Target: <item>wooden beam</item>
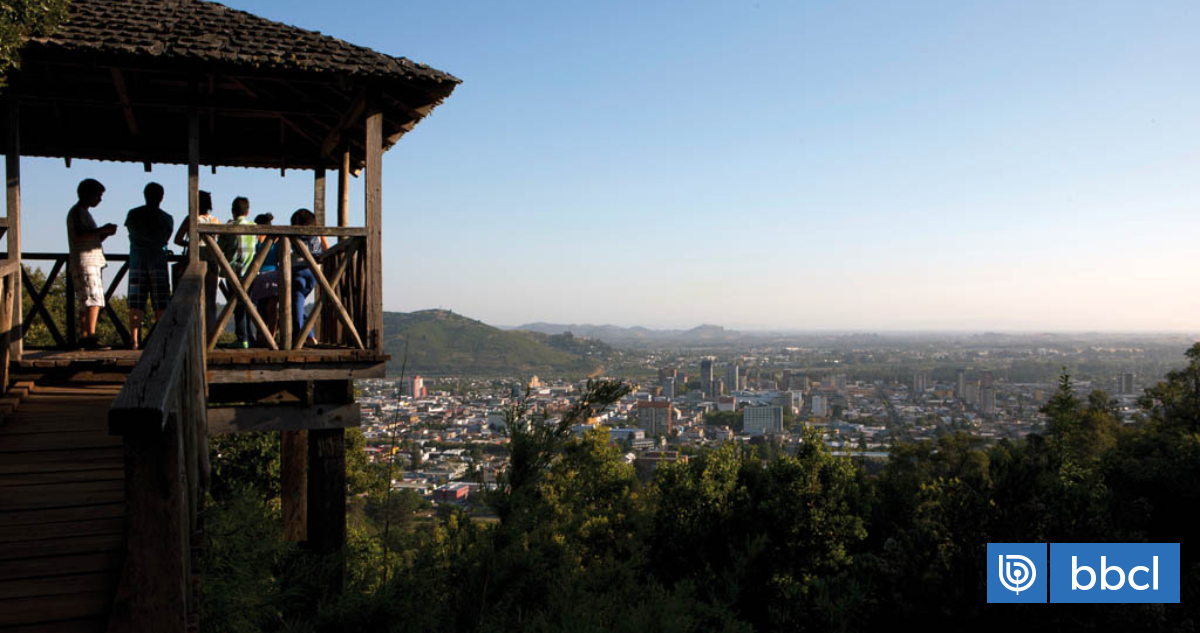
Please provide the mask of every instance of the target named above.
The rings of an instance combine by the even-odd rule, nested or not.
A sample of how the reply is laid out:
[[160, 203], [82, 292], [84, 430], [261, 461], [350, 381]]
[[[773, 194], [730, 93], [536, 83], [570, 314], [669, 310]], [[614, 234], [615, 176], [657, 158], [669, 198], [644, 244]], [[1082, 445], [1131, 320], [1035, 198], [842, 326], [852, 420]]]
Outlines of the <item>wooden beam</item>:
[[293, 274], [292, 265], [292, 239], [286, 235], [279, 239], [278, 254], [278, 266], [280, 281], [277, 303], [277, 310], [278, 320], [277, 329], [280, 333], [281, 348], [290, 351], [293, 347], [293, 309], [303, 310], [303, 306], [292, 306], [292, 297]]
[[368, 113], [366, 123], [365, 198], [365, 223], [367, 230], [365, 297], [367, 302], [366, 311], [366, 345], [382, 353], [383, 347], [382, 324], [383, 318], [382, 295], [382, 241], [381, 237], [382, 209], [382, 114], [372, 102], [372, 110]]
[[[330, 430], [310, 430], [308, 451], [308, 541], [310, 549], [321, 554], [341, 552], [345, 546], [346, 530], [346, 477], [344, 429], [339, 428]], [[344, 583], [344, 563], [342, 557], [334, 557], [329, 576], [320, 580], [334, 593], [340, 593]]]
[[[7, 247], [8, 259], [19, 264], [22, 260], [21, 224], [20, 163], [20, 137], [19, 102], [11, 86], [9, 89], [5, 127], [6, 153], [6, 209], [8, 225], [7, 238]], [[13, 292], [12, 300], [5, 303], [10, 313], [8, 347], [10, 360], [21, 360], [23, 348], [23, 303], [20, 281], [14, 278], [5, 292]]]
[[[253, 320], [257, 328], [264, 333], [270, 332], [251, 300], [245, 287], [238, 281], [238, 277], [219, 248], [213, 237], [205, 234], [203, 238], [208, 248], [212, 250], [213, 257], [223, 273], [229, 281], [228, 285], [235, 291], [235, 296], [246, 305], [247, 313]], [[272, 349], [277, 349], [275, 342], [268, 336], [264, 336]], [[204, 349], [208, 349], [207, 344]]]
[[360, 426], [361, 422], [361, 412], [357, 403], [341, 405], [314, 405], [310, 407], [286, 405], [260, 405], [229, 407], [209, 407], [208, 412], [208, 426], [210, 434], [271, 431], [292, 431], [310, 429], [337, 429]]
[[343, 227], [349, 226], [349, 187], [348, 182], [350, 174], [350, 153], [347, 149], [342, 152], [340, 168], [338, 174], [338, 206], [337, 210], [338, 226]]
[[184, 484], [187, 464], [180, 421], [174, 415], [161, 431], [148, 429], [125, 437], [126, 503], [129, 518], [128, 549], [123, 580], [128, 586], [130, 630], [174, 632], [183, 633], [186, 629], [190, 557], [190, 549], [187, 489]]
[[326, 137], [320, 148], [321, 156], [331, 156], [334, 150], [340, 142], [343, 131], [354, 124], [362, 115], [366, 106], [367, 96], [366, 89], [361, 89], [355, 98], [351, 106]]
[[199, 118], [197, 112], [194, 108], [189, 111], [188, 146], [188, 207], [189, 229], [188, 233], [189, 245], [189, 263], [194, 264], [199, 262], [200, 243], [199, 232], [199, 158], [200, 154], [199, 145]]
[[256, 381], [337, 380], [376, 378], [386, 378], [386, 362], [372, 361], [358, 361], [359, 362], [293, 364], [287, 363], [256, 364], [251, 366], [231, 367], [209, 367], [207, 374], [209, 384], [249, 382]]
[[316, 402], [314, 395], [314, 381], [277, 382], [260, 382], [226, 383], [210, 385], [208, 398], [209, 406], [279, 405], [284, 404], [308, 406]]
[[[296, 241], [297, 250], [308, 265], [323, 294], [322, 298], [330, 302], [344, 325], [348, 329], [356, 344], [361, 350], [366, 348], [353, 322], [334, 289], [326, 279], [322, 271], [305, 244], [301, 241]], [[299, 349], [300, 343], [296, 343]], [[341, 269], [344, 271], [344, 264]]]
[[131, 136], [139, 136], [138, 127], [124, 81], [122, 71], [114, 66], [111, 70], [112, 81], [123, 110], [127, 126]]
[[[183, 378], [184, 361], [187, 354], [192, 331], [198, 318], [202, 329], [205, 263], [197, 262], [188, 266], [162, 318], [155, 326], [155, 334], [150, 337], [140, 358], [122, 389], [111, 405], [109, 413], [109, 432], [121, 435], [159, 433], [167, 426], [168, 417], [180, 382]], [[191, 351], [199, 354], [204, 348], [200, 342], [200, 349]]]
[[307, 465], [308, 435], [306, 430], [281, 431], [281, 498], [284, 540], [296, 542], [306, 541], [307, 537]]
[[249, 235], [290, 236], [367, 237], [368, 229], [364, 227], [334, 227], [312, 226], [270, 225], [241, 225], [219, 224], [205, 224], [199, 228], [202, 235]]
[[324, 167], [314, 168], [314, 196], [313, 211], [316, 217], [316, 225], [323, 227], [326, 223], [326, 176]]

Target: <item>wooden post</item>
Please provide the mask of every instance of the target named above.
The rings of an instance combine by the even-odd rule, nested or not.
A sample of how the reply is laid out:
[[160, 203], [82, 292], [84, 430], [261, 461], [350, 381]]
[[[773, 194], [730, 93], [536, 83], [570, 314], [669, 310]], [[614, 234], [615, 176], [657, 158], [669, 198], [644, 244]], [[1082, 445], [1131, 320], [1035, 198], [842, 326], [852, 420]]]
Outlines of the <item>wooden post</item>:
[[7, 238], [8, 260], [17, 262], [18, 268], [6, 285], [4, 304], [11, 313], [9, 347], [9, 353], [12, 360], [20, 360], [23, 352], [23, 303], [21, 287], [21, 264], [22, 254], [21, 247], [20, 142], [19, 104], [14, 94], [9, 94], [6, 130], [6, 198], [8, 225]]
[[324, 167], [319, 167], [314, 170], [314, 200], [313, 211], [316, 217], [316, 222], [317, 226], [326, 226], [326, 176]]
[[382, 197], [382, 115], [373, 99], [367, 111], [365, 145], [366, 149], [365, 168], [365, 222], [367, 230], [366, 269], [366, 347], [383, 354], [382, 315], [382, 245], [381, 241]]
[[193, 108], [189, 112], [188, 147], [188, 208], [189, 226], [188, 237], [189, 263], [195, 264], [199, 261], [200, 242], [198, 229], [199, 221], [199, 119], [197, 111]]
[[281, 479], [283, 526], [283, 536], [285, 540], [299, 542], [307, 539], [307, 490], [308, 486], [307, 461], [308, 439], [306, 431], [281, 431]]
[[190, 562], [188, 502], [184, 485], [186, 461], [180, 419], [172, 413], [164, 430], [150, 429], [126, 435], [124, 439], [126, 476], [126, 501], [128, 516], [129, 544], [125, 571], [130, 592], [130, 631], [185, 631], [188, 606], [188, 569]]
[[349, 186], [348, 182], [350, 173], [350, 152], [346, 149], [342, 154], [342, 160], [338, 175], [338, 227], [344, 227], [349, 226]]
[[292, 247], [291, 236], [280, 236], [278, 256], [280, 278], [281, 282], [277, 301], [278, 329], [281, 334], [280, 348], [284, 350], [291, 350], [293, 346], [292, 315], [293, 311], [292, 300], [292, 272], [291, 263]]
[[[309, 431], [308, 454], [309, 469], [308, 478], [308, 546], [316, 553], [325, 554], [341, 552], [345, 544], [346, 528], [346, 475], [344, 433], [343, 429], [313, 429]], [[335, 592], [340, 592], [344, 579], [344, 564], [339, 564], [332, 577], [328, 579], [328, 586]]]

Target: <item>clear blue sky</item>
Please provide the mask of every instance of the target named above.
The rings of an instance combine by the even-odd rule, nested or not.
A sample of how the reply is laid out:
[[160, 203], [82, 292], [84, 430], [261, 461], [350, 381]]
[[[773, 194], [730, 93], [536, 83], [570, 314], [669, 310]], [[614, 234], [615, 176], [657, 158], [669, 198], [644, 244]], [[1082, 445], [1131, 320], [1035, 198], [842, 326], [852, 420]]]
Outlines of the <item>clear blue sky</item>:
[[[1200, 37], [1200, 10], [1194, 2], [804, 2], [799, 0], [638, 2], [299, 2], [232, 0], [232, 6], [429, 64], [465, 80], [454, 95], [385, 156], [385, 307], [393, 311], [444, 307], [497, 325], [545, 320], [686, 328], [704, 322], [742, 328], [1132, 330], [1200, 330]], [[62, 221], [76, 180], [94, 174], [110, 186], [97, 217], [118, 222], [137, 201], [145, 178], [140, 166], [27, 160], [25, 189], [27, 249], [62, 249]], [[311, 203], [311, 174], [224, 170], [201, 178], [224, 212], [232, 195], [249, 195], [255, 211], [285, 212]], [[183, 171], [156, 167], [153, 177], [168, 186], [168, 211], [185, 214]]]

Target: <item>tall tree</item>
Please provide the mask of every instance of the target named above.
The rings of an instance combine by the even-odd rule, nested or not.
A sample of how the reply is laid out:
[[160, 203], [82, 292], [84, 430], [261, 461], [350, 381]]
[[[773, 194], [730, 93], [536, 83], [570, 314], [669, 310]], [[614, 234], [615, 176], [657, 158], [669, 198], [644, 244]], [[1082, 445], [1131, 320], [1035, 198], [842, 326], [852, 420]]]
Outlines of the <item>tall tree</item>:
[[8, 72], [20, 64], [19, 52], [27, 38], [47, 35], [68, 18], [68, 0], [0, 0], [0, 89], [6, 84]]

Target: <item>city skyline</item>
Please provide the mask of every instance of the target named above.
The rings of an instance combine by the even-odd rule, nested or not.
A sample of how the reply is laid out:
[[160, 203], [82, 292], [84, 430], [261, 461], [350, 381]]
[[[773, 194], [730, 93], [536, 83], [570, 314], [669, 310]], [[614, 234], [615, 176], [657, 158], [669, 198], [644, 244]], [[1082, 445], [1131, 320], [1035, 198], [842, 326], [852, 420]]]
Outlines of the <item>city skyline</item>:
[[[1199, 90], [1191, 79], [1200, 16], [1186, 3], [1163, 3], [1150, 8], [1107, 3], [1011, 3], [997, 8], [953, 4], [821, 6], [777, 2], [482, 6], [372, 4], [377, 20], [366, 21], [333, 5], [234, 0], [230, 5], [430, 64], [465, 80], [452, 98], [384, 157], [386, 309], [404, 311], [443, 307], [488, 323], [515, 325], [539, 321], [687, 329], [706, 322], [740, 330], [1200, 332], [1200, 282], [1188, 272], [1197, 262], [1191, 236], [1200, 231], [1200, 186], [1191, 175], [1200, 164]], [[77, 180], [97, 176], [110, 187], [96, 219], [120, 224], [150, 179], [167, 186], [166, 210], [183, 218], [184, 169], [121, 164], [33, 159], [23, 162], [24, 242], [29, 250], [64, 251], [63, 221]], [[311, 207], [311, 173], [220, 169], [202, 172], [201, 187], [213, 191], [219, 217], [226, 218], [233, 195], [248, 195], [254, 212], [271, 211], [279, 221], [298, 206]], [[352, 222], [361, 217], [362, 181], [352, 181]], [[123, 229], [108, 249], [124, 252]]]

